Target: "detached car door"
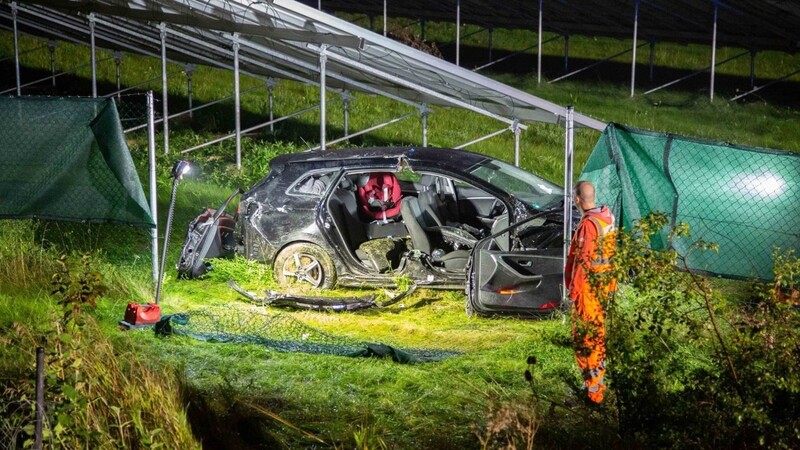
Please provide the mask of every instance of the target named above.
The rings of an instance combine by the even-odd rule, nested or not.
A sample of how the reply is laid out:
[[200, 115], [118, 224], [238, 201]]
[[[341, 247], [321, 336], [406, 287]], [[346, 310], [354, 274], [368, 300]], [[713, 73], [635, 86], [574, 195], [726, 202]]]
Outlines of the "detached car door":
[[[535, 314], [552, 310], [561, 304], [564, 267], [562, 239], [558, 239], [558, 225], [532, 225], [529, 219], [509, 227], [508, 232], [496, 233], [478, 242], [473, 249], [467, 271], [467, 313], [490, 314]], [[518, 244], [519, 249], [512, 249], [510, 245], [511, 239], [519, 235], [526, 235], [522, 242], [540, 242], [545, 244], [541, 247], [525, 247]]]

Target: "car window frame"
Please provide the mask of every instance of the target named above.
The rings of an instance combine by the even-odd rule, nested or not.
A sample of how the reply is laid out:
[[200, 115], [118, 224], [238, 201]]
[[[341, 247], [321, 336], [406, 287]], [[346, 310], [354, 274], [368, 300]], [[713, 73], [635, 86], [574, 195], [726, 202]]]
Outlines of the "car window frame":
[[[285, 191], [285, 195], [293, 197], [301, 197], [324, 198], [330, 189], [334, 181], [339, 181], [337, 176], [339, 169], [337, 168], [330, 168], [317, 169], [313, 169], [305, 172], [294, 180]], [[319, 174], [323, 174], [331, 176], [323, 191], [319, 194], [296, 191], [297, 186], [299, 185], [310, 177]]]

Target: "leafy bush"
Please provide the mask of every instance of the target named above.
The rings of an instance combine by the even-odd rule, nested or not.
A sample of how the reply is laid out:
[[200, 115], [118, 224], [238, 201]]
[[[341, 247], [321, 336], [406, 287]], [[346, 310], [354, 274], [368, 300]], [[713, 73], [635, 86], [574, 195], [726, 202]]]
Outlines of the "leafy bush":
[[[688, 270], [684, 263], [686, 255], [677, 253], [672, 244], [678, 240], [691, 238], [688, 228], [683, 223], [669, 228], [666, 214], [655, 213], [639, 221], [630, 232], [621, 234], [613, 271], [591, 280], [593, 284], [603, 282], [604, 277], [616, 276], [621, 285], [619, 292], [607, 300], [609, 372], [616, 396], [621, 432], [626, 439], [657, 447], [735, 447], [757, 445], [790, 448], [800, 445], [800, 340], [797, 335], [800, 324], [800, 315], [789, 304], [777, 301], [776, 286], [761, 286], [756, 301], [742, 304], [726, 299], [712, 281]], [[796, 258], [776, 258], [775, 272], [778, 280], [793, 280], [797, 273]], [[652, 250], [649, 244], [656, 235], [666, 235], [667, 249]], [[696, 241], [689, 251], [713, 251], [715, 245]]]

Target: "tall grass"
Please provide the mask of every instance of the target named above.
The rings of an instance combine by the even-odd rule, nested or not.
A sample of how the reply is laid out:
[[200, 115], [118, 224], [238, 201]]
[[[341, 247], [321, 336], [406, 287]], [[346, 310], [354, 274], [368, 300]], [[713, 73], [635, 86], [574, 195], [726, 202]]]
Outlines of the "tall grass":
[[[27, 305], [16, 302], [4, 303], [0, 312], [6, 332], [0, 334], [0, 385], [8, 402], [0, 410], [0, 421], [16, 424], [16, 428], [3, 430], [6, 435], [0, 435], [4, 449], [9, 444], [13, 448], [32, 439], [32, 408], [14, 408], [28, 404], [35, 398], [33, 376], [36, 347], [42, 345], [46, 348], [46, 378], [45, 389], [46, 415], [44, 425], [45, 442], [52, 448], [200, 448], [198, 441], [192, 435], [181, 400], [181, 389], [176, 372], [164, 369], [164, 363], [151, 360], [152, 356], [128, 338], [114, 344], [108, 339], [91, 316], [84, 316], [79, 327], [68, 327], [54, 314], [46, 297], [26, 299]], [[40, 314], [37, 327], [19, 322], [5, 323], [8, 318], [18, 316], [19, 312], [8, 309], [32, 312]]]

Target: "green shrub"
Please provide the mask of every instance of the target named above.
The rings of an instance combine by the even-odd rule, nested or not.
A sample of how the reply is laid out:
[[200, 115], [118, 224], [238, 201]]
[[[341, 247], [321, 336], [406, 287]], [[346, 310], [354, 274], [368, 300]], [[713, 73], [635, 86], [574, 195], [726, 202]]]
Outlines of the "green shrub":
[[[656, 447], [697, 447], [708, 448], [762, 445], [780, 448], [796, 448], [800, 443], [800, 352], [800, 316], [789, 304], [776, 301], [775, 287], [762, 287], [756, 302], [742, 304], [726, 299], [709, 279], [688, 271], [683, 263], [685, 255], [678, 254], [671, 244], [677, 240], [690, 238], [689, 229], [682, 224], [669, 228], [666, 215], [655, 213], [639, 221], [629, 233], [621, 233], [613, 272], [606, 276], [616, 276], [622, 285], [617, 294], [608, 300], [608, 352], [610, 379], [616, 394], [620, 429], [625, 439]], [[774, 269], [780, 280], [791, 280], [796, 274], [796, 259], [783, 257]], [[664, 250], [652, 250], [649, 244], [652, 238], [665, 230], [669, 247]], [[689, 251], [710, 251], [716, 247], [698, 240]]]

